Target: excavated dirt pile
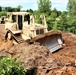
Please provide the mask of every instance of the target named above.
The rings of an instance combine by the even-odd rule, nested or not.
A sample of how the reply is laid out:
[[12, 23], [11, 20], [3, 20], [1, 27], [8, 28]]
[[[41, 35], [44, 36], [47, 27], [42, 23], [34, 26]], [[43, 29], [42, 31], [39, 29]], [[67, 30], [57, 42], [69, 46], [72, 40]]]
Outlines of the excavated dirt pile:
[[18, 60], [22, 62], [22, 66], [26, 66], [27, 69], [29, 69], [29, 73], [28, 71], [27, 75], [76, 75], [76, 35], [69, 33], [62, 32], [63, 40], [64, 40], [64, 44], [63, 48], [56, 52], [52, 54], [48, 49], [44, 47], [39, 45], [39, 43], [37, 43], [31, 44], [31, 45], [25, 42], [20, 44], [15, 45], [13, 44], [13, 40], [8, 40], [7, 43], [4, 39], [4, 36], [6, 31], [3, 28], [5, 27], [3, 26], [0, 27], [0, 33], [1, 31], [0, 36], [0, 56], [8, 56], [14, 58], [18, 57], [16, 58], [20, 59]]
[[34, 44], [30, 45], [26, 43], [21, 43], [23, 44], [19, 44], [14, 46], [9, 50], [8, 51], [9, 54], [11, 54], [11, 57], [15, 57], [19, 58], [19, 61], [20, 59], [23, 63], [22, 67], [23, 66], [27, 66], [25, 67], [29, 69], [33, 69], [37, 70], [37, 75], [45, 74], [48, 70], [52, 69], [57, 67], [57, 63], [54, 61], [53, 57], [50, 56], [50, 53], [48, 49], [44, 47], [39, 45], [40, 44]]

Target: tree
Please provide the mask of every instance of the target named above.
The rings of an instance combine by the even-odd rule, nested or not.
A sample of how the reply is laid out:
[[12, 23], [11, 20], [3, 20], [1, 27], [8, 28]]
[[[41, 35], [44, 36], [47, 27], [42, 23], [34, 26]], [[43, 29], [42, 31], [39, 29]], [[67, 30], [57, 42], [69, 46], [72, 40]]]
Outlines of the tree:
[[60, 16], [62, 12], [61, 11], [57, 11], [57, 17], [59, 17]]
[[33, 12], [33, 10], [31, 9], [27, 9], [26, 12], [34, 13]]
[[14, 11], [13, 10], [12, 7], [5, 7], [5, 11], [10, 12]]
[[52, 12], [51, 10], [51, 17], [54, 21], [56, 19], [57, 15], [57, 10], [53, 10]]
[[76, 0], [69, 0], [67, 6], [68, 12], [69, 10], [70, 15], [76, 15]]
[[67, 5], [68, 13], [69, 11], [68, 18], [68, 25], [70, 26], [69, 31], [74, 32], [72, 33], [76, 33], [76, 29], [75, 31], [76, 25], [76, 0], [69, 0]]
[[51, 11], [51, 1], [49, 0], [38, 0], [38, 10], [42, 13], [46, 13]]
[[2, 7], [0, 5], [0, 13], [2, 11]]
[[7, 12], [3, 11], [1, 12], [0, 13], [0, 17], [3, 16], [7, 16]]
[[68, 27], [67, 20], [67, 14], [64, 10], [61, 15], [59, 17], [60, 20], [57, 22], [58, 26], [57, 24], [57, 29], [63, 31], [67, 31], [69, 26]]
[[17, 11], [20, 11], [22, 7], [23, 6], [19, 5], [17, 7]]

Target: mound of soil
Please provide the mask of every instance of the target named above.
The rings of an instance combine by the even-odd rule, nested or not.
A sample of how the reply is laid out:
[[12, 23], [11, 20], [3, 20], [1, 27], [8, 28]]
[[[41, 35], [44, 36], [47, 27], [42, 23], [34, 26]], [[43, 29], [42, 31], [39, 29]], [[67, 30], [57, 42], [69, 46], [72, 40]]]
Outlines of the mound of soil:
[[39, 43], [37, 43], [31, 44], [31, 45], [25, 42], [20, 44], [15, 45], [13, 44], [13, 40], [8, 40], [7, 42], [4, 40], [4, 36], [6, 32], [6, 30], [4, 30], [4, 25], [3, 25], [1, 26], [0, 27], [1, 32], [0, 35], [0, 56], [8, 56], [14, 58], [18, 58], [20, 62], [21, 61], [22, 62], [22, 66], [26, 66], [27, 69], [32, 70], [33, 70], [32, 73], [29, 74], [28, 72], [28, 75], [75, 75], [76, 73], [76, 35], [75, 35], [71, 33], [66, 32], [62, 32], [62, 34], [65, 46], [64, 44], [63, 48], [56, 52], [52, 54], [48, 49], [43, 46], [40, 46]]

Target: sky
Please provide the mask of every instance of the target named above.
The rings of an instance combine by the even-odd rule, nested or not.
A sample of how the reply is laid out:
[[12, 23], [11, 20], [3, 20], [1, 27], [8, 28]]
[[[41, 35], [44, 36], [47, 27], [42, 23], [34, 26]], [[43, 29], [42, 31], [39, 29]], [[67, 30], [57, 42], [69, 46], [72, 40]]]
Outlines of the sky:
[[[37, 2], [37, 0], [0, 0], [0, 6], [5, 7], [9, 6], [13, 7], [17, 7], [19, 5], [23, 6], [22, 9], [23, 10], [31, 9], [36, 10], [38, 9]], [[67, 6], [68, 0], [51, 0], [52, 6], [51, 8], [54, 9], [55, 8], [60, 11], [66, 11], [67, 9], [66, 10]]]

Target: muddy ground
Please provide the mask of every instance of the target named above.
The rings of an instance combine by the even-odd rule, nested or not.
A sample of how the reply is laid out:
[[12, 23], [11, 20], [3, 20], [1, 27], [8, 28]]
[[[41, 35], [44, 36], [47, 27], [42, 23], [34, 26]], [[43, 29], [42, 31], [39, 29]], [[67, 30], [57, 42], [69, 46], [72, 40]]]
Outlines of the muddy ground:
[[76, 35], [75, 35], [71, 33], [66, 32], [62, 32], [63, 40], [64, 40], [64, 44], [63, 48], [58, 51], [54, 53], [50, 53], [48, 49], [44, 47], [39, 45], [39, 43], [35, 43], [30, 45], [29, 44], [25, 42], [20, 44], [15, 45], [13, 44], [13, 40], [9, 41], [11, 40], [8, 40], [7, 43], [4, 39], [6, 31], [4, 28], [4, 25], [0, 25], [0, 56], [6, 56], [14, 58], [16, 57], [22, 62], [22, 66], [26, 66], [26, 68], [31, 70], [32, 73], [28, 73], [27, 75], [76, 75]]

